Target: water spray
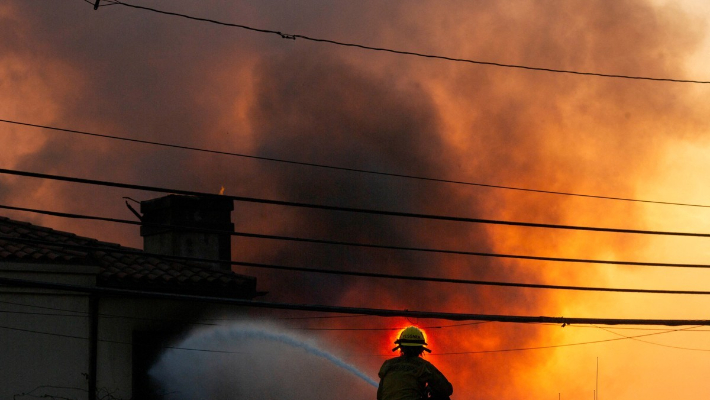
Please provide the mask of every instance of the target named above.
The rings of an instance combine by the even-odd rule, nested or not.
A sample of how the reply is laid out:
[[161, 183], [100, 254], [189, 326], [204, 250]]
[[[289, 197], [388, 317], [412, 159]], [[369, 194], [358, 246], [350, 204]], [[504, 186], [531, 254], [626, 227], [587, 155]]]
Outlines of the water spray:
[[220, 328], [210, 333], [228, 340], [247, 339], [269, 340], [282, 343], [294, 348], [299, 348], [311, 354], [329, 361], [335, 365], [348, 371], [360, 378], [371, 385], [377, 387], [378, 383], [352, 365], [340, 359], [332, 354], [302, 340], [285, 333], [278, 333], [261, 328], [250, 326], [245, 327], [241, 326], [232, 326], [228, 328]]
[[[316, 375], [334, 373], [327, 365], [334, 365], [348, 374], [339, 378], [338, 384], [348, 383], [347, 376], [354, 376], [376, 388], [378, 383], [357, 368], [332, 354], [307, 339], [271, 325], [244, 323], [237, 323], [232, 325], [209, 328], [195, 331], [182, 341], [164, 352], [149, 373], [168, 391], [174, 390], [183, 394], [176, 397], [185, 398], [204, 397], [206, 389], [199, 389], [191, 386], [210, 385], [210, 390], [218, 390], [222, 392], [242, 390], [251, 390], [248, 386], [253, 386], [255, 391], [263, 390], [258, 385], [279, 391], [278, 387], [272, 387], [278, 379], [273, 376], [281, 376], [285, 381], [284, 375], [289, 371], [297, 374], [312, 373]], [[297, 353], [302, 351], [328, 363], [315, 371], [309, 371], [315, 361], [294, 357], [292, 350]], [[236, 357], [228, 358], [220, 357], [214, 351], [230, 353]], [[252, 362], [265, 363], [261, 370], [248, 364]], [[251, 374], [250, 377], [237, 377], [241, 373], [245, 375]], [[234, 379], [243, 379], [236, 383]], [[313, 397], [304, 395], [303, 398]]]

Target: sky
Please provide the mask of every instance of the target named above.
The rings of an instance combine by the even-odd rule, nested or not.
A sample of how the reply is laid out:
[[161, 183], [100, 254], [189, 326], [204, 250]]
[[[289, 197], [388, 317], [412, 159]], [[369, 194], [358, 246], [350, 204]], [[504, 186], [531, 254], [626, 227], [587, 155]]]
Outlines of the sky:
[[[83, 0], [6, 0], [0, 3], [0, 119], [288, 160], [484, 184], [709, 206], [710, 85], [599, 77], [487, 66], [363, 50], [216, 25], [114, 4], [97, 9]], [[285, 33], [450, 57], [551, 69], [704, 81], [710, 80], [710, 6], [706, 2], [625, 0], [610, 2], [517, 0], [513, 1], [244, 1], [130, 0], [134, 4]], [[661, 231], [710, 232], [710, 208], [568, 196], [364, 174], [171, 149], [0, 123], [0, 168], [218, 193], [313, 203], [478, 218]], [[454, 327], [451, 321], [362, 318], [284, 320], [285, 328], [399, 328], [411, 323], [428, 328], [433, 361], [453, 382], [455, 399], [594, 398], [598, 363], [599, 399], [707, 398], [710, 393], [710, 333], [699, 329], [672, 332], [592, 327], [492, 323]], [[707, 238], [580, 232], [356, 215], [237, 203], [232, 218], [238, 231], [379, 244], [554, 257], [655, 262], [708, 264], [710, 254]], [[486, 314], [612, 318], [706, 319], [707, 296], [630, 294], [485, 287], [282, 273], [236, 267], [234, 271], [255, 276], [268, 301]], [[708, 290], [709, 273], [701, 269], [561, 263], [234, 239], [234, 260], [295, 266], [497, 281], [604, 287]], [[0, 175], [0, 204], [130, 219], [123, 196], [145, 201], [159, 194]], [[313, 338], [374, 377], [397, 331], [312, 331]], [[4, 216], [136, 247], [143, 245], [136, 227], [56, 218], [3, 210]]]

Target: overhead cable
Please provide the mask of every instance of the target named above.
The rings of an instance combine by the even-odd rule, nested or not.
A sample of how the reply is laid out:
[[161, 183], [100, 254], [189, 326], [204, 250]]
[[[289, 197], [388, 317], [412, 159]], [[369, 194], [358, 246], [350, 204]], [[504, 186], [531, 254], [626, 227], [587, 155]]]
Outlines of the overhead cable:
[[84, 131], [30, 123], [4, 119], [0, 119], [0, 122], [69, 133], [73, 133], [88, 136], [142, 144], [221, 155], [238, 157], [257, 160], [328, 169], [351, 172], [410, 179], [442, 183], [472, 186], [537, 193], [597, 199], [644, 203], [653, 204], [709, 208], [710, 205], [629, 198], [578, 193], [537, 189], [500, 185], [420, 176], [337, 166], [290, 160], [217, 150], [153, 141], [102, 134]]
[[0, 174], [21, 176], [76, 183], [138, 190], [194, 196], [226, 198], [234, 201], [312, 209], [342, 212], [432, 220], [458, 222], [487, 224], [554, 229], [617, 233], [657, 235], [696, 237], [710, 237], [710, 233], [703, 233], [668, 231], [659, 231], [567, 225], [524, 222], [462, 217], [394, 211], [337, 206], [287, 201], [242, 196], [224, 195], [218, 195], [202, 192], [123, 183], [99, 180], [80, 178], [7, 169], [0, 169]]
[[[612, 339], [585, 342], [543, 346], [507, 349], [497, 349], [473, 351], [461, 352], [444, 352], [440, 353], [434, 352], [430, 353], [431, 356], [441, 356], [494, 353], [513, 352], [546, 349], [584, 345], [594, 344], [629, 339], [633, 339], [648, 335], [639, 335], [637, 336], [629, 336]], [[87, 337], [55, 333], [5, 326], [0, 326], [0, 329], [58, 337], [85, 340], [91, 340]], [[247, 352], [243, 352], [224, 350], [204, 349], [179, 346], [159, 346], [163, 349], [224, 354], [248, 354]], [[136, 346], [136, 343], [113, 340], [101, 339], [97, 339], [98, 342]], [[392, 356], [388, 354], [367, 354], [367, 356], [388, 357]], [[703, 349], [695, 349], [667, 346], [680, 349], [706, 351]], [[656, 334], [680, 331], [681, 330], [671, 330], [658, 333]], [[348, 354], [351, 356], [357, 356], [363, 354]], [[645, 343], [656, 344], [651, 342], [641, 341]]]
[[92, 2], [88, 0], [81, 0], [93, 6], [95, 10], [101, 7], [116, 5], [118, 5], [118, 3], [110, 2], [104, 2], [108, 4], [99, 4], [99, 0], [97, 0], [94, 2]]
[[[193, 320], [153, 318], [121, 315], [98, 313], [99, 318], [112, 319], [122, 319], [161, 322], [182, 323], [188, 325], [221, 326], [225, 326], [225, 323], [197, 322]], [[407, 327], [405, 326], [389, 328], [306, 328], [290, 327], [291, 330], [314, 331], [349, 331], [368, 332], [391, 331], [399, 331]], [[62, 317], [89, 318], [88, 312], [77, 314], [63, 314], [43, 312], [13, 311], [14, 310], [0, 310], [0, 314], [27, 315]], [[420, 326], [421, 329], [428, 329], [426, 330], [482, 325], [490, 321], [482, 321], [480, 322], [475, 322], [445, 325], [427, 326]], [[233, 319], [218, 319], [224, 321], [238, 322], [240, 320]], [[201, 319], [201, 321], [214, 320], [212, 319]], [[53, 309], [57, 311], [64, 311], [61, 309]], [[33, 306], [25, 304], [28, 308]]]
[[483, 252], [400, 246], [369, 243], [363, 243], [318, 239], [276, 235], [259, 234], [253, 233], [173, 225], [169, 224], [158, 224], [144, 223], [137, 221], [79, 214], [4, 205], [0, 205], [0, 209], [35, 213], [63, 218], [91, 220], [125, 224], [139, 226], [143, 225], [161, 228], [190, 230], [205, 233], [224, 234], [239, 237], [285, 241], [290, 241], [302, 243], [336, 245], [390, 250], [411, 251], [444, 254], [527, 260], [557, 262], [600, 264], [637, 266], [688, 268], [710, 268], [710, 264], [669, 263], [634, 261], [587, 259], [506, 254]]
[[19, 287], [39, 288], [98, 295], [172, 300], [179, 300], [198, 303], [220, 304], [256, 308], [326, 312], [349, 314], [360, 314], [387, 317], [426, 318], [459, 321], [490, 321], [512, 323], [553, 323], [562, 325], [579, 324], [614, 325], [643, 325], [686, 326], [691, 325], [710, 326], [710, 320], [670, 319], [634, 319], [612, 318], [575, 318], [571, 317], [527, 316], [483, 314], [385, 309], [312, 304], [300, 304], [260, 301], [219, 297], [190, 295], [89, 286], [55, 283], [0, 277], [0, 285]]
[[[483, 350], [449, 353], [434, 353], [437, 355], [451, 355], [474, 354], [518, 351], [544, 349], [592, 344], [614, 341], [625, 339], [637, 340], [643, 343], [676, 349], [700, 351], [710, 351], [709, 349], [691, 348], [660, 344], [639, 339], [637, 338], [670, 333], [679, 332], [683, 331], [688, 332], [705, 332], [692, 327], [670, 330], [664, 329], [658, 332], [633, 336], [623, 335], [606, 328], [598, 326], [584, 326], [572, 325], [572, 327], [587, 327], [603, 330], [621, 337], [617, 339], [610, 339], [595, 341], [554, 345], [529, 347], [525, 348]], [[0, 326], [0, 329], [15, 330], [24, 332], [89, 340], [87, 338], [70, 335], [63, 335], [45, 332]], [[473, 322], [475, 323], [458, 324], [435, 326], [423, 326], [422, 329], [429, 329], [446, 328], [473, 325], [479, 325], [486, 322]], [[47, 315], [63, 317], [79, 317], [88, 318], [88, 312], [84, 312], [83, 315], [32, 313], [22, 313], [29, 315]], [[402, 328], [367, 329], [369, 328], [356, 329], [322, 329], [314, 328], [305, 330], [351, 330], [366, 331], [398, 330]], [[136, 317], [108, 315], [108, 317], [175, 322], [175, 320], [152, 319], [143, 317]], [[171, 349], [200, 351], [201, 349], [178, 347], [168, 347]], [[75, 312], [77, 311], [63, 309], [43, 307], [38, 308], [49, 309], [66, 312]], [[38, 306], [26, 304], [7, 303], [21, 305], [28, 307], [37, 308]], [[208, 324], [191, 322], [191, 324], [206, 325], [220, 325], [214, 324]], [[110, 342], [121, 344], [132, 344], [116, 341]], [[100, 318], [106, 316], [105, 314], [99, 314]], [[615, 327], [612, 329], [624, 329], [619, 327]], [[0, 311], [1, 314], [9, 311]], [[304, 330], [297, 328], [294, 330]]]
[[[509, 352], [546, 349], [563, 347], [567, 347], [585, 345], [603, 343], [644, 337], [693, 329], [696, 327], [692, 326], [686, 328], [671, 330], [666, 330], [659, 332], [630, 336], [626, 336], [609, 339], [574, 343], [563, 344], [543, 346], [524, 347], [520, 348], [501, 349], [470, 351], [452, 352], [448, 352], [433, 354], [430, 355], [437, 355], [442, 356], [447, 355], [459, 355], [482, 354], [488, 353]], [[642, 342], [652, 344], [654, 343], [651, 342], [642, 341]], [[692, 350], [697, 350], [706, 351], [701, 349], [689, 349]]]
[[[679, 346], [663, 344], [649, 341], [641, 339], [637, 336], [630, 336], [621, 334], [609, 329], [602, 327], [596, 327], [605, 331], [621, 337], [623, 339], [629, 339], [634, 340], [639, 342], [656, 346], [670, 348], [675, 349], [695, 351], [710, 352], [710, 349], [700, 348], [694, 348]], [[670, 331], [675, 332], [676, 330]]]
[[[0, 329], [15, 331], [26, 333], [30, 333], [66, 338], [84, 340], [90, 340], [88, 337], [73, 335], [55, 333], [39, 331], [31, 329], [15, 328], [17, 327], [0, 326]], [[159, 346], [163, 349], [168, 349], [192, 351], [216, 353], [244, 354], [244, 352], [203, 349], [181, 347], [175, 346]], [[98, 342], [106, 343], [127, 345], [132, 346], [136, 346], [136, 343], [115, 340], [101, 339], [97, 339]]]
[[[30, 304], [4, 301], [0, 301], [0, 304], [3, 304], [63, 312], [65, 314], [47, 313], [23, 312], [9, 311], [5, 310], [0, 313], [13, 313], [33, 315], [62, 316], [88, 318], [89, 313], [85, 311], [79, 311], [61, 308], [41, 306]], [[692, 329], [694, 328], [670, 330], [662, 328], [650, 328], [613, 326], [612, 330], [655, 331], [661, 333], [683, 332], [700, 333], [710, 332], [708, 329]], [[183, 322], [192, 324], [192, 321], [179, 319], [171, 319], [140, 317], [123, 315], [99, 313], [98, 317], [125, 319], [167, 322]], [[299, 330], [334, 330], [338, 331], [347, 330], [363, 330], [367, 331], [394, 330], [404, 329], [401, 327], [399, 328], [309, 328], [289, 328]], [[466, 326], [475, 326], [487, 323], [488, 321], [481, 322], [471, 322], [455, 324], [441, 325], [431, 325], [421, 326], [422, 329], [431, 329], [454, 328]], [[588, 328], [607, 331], [614, 334], [619, 335], [619, 334], [609, 329], [600, 326], [590, 325], [570, 325], [569, 328]], [[200, 320], [209, 321], [221, 321], [236, 322], [240, 320], [232, 318], [208, 318]], [[295, 319], [306, 319], [321, 318], [323, 317], [299, 317]], [[546, 323], [538, 325], [549, 326], [559, 326], [556, 324], [552, 324]], [[221, 324], [205, 324], [221, 326]], [[632, 336], [625, 336], [628, 338], [634, 337]], [[67, 312], [77, 314], [67, 314]], [[282, 318], [272, 318], [275, 319], [284, 319]]]
[[[626, 327], [614, 326], [613, 329], [616, 330], [621, 330], [644, 331], [658, 331], [669, 332], [666, 328], [652, 328], [630, 327]], [[598, 326], [592, 325], [574, 325], [570, 328], [596, 329], [604, 329]], [[698, 333], [710, 332], [710, 329], [697, 329], [687, 330], [679, 330], [683, 332]], [[539, 325], [554, 326], [558, 326], [555, 324], [541, 324]], [[677, 332], [675, 331], [669, 331], [672, 332]]]
[[116, 0], [110, 0], [111, 3], [118, 4], [128, 7], [170, 16], [179, 17], [191, 20], [247, 30], [260, 33], [273, 34], [280, 36], [281, 38], [293, 40], [300, 39], [313, 42], [324, 43], [340, 46], [395, 54], [442, 60], [463, 63], [536, 71], [598, 77], [667, 82], [705, 84], [710, 83], [710, 81], [652, 77], [601, 73], [548, 68], [476, 60], [443, 56], [439, 55], [377, 47], [322, 38], [318, 38], [299, 34], [290, 34], [275, 30], [258, 28], [245, 25], [226, 22], [205, 18], [138, 5]]
[[107, 248], [74, 244], [59, 244], [55, 242], [7, 236], [0, 236], [0, 240], [5, 240], [22, 243], [39, 244], [77, 250], [113, 252], [148, 257], [159, 257], [176, 260], [192, 262], [205, 262], [224, 263], [237, 266], [264, 269], [287, 271], [371, 278], [440, 283], [503, 287], [510, 287], [536, 289], [583, 291], [625, 293], [652, 294], [693, 295], [710, 295], [710, 291], [680, 290], [621, 288], [594, 287], [584, 286], [557, 285], [475, 280], [391, 274], [346, 270], [331, 270], [319, 268], [285, 266], [269, 264], [229, 260], [220, 260], [149, 253], [143, 251], [117, 247]]

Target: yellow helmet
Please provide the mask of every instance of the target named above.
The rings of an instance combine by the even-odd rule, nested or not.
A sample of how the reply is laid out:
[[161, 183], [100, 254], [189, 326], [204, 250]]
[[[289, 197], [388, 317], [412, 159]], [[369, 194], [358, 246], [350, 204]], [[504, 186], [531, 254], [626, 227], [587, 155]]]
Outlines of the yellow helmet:
[[395, 351], [401, 347], [414, 347], [418, 346], [424, 348], [422, 349], [428, 352], [432, 351], [425, 347], [427, 344], [425, 341], [424, 333], [416, 327], [411, 326], [406, 328], [401, 332], [399, 338], [394, 342], [397, 346], [391, 351]]

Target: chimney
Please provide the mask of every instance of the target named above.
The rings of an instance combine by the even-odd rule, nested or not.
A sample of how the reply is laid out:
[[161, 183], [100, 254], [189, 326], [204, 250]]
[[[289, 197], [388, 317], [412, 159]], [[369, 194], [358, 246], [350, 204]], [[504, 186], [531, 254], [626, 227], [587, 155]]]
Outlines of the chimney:
[[[228, 232], [233, 232], [234, 226], [231, 220], [231, 212], [234, 208], [233, 202], [230, 198], [174, 195], [169, 195], [162, 197], [140, 202], [140, 210], [143, 215], [140, 233], [144, 240], [144, 250], [148, 252], [170, 255], [228, 261], [223, 263], [207, 263], [226, 270], [231, 270], [231, 236]], [[219, 230], [227, 233], [200, 232], [199, 229]], [[151, 226], [151, 224], [170, 225], [174, 227]]]

